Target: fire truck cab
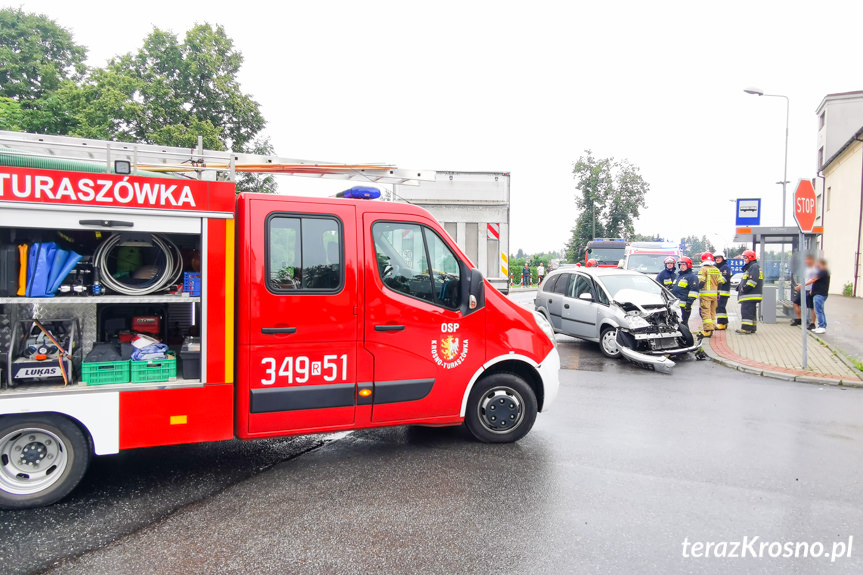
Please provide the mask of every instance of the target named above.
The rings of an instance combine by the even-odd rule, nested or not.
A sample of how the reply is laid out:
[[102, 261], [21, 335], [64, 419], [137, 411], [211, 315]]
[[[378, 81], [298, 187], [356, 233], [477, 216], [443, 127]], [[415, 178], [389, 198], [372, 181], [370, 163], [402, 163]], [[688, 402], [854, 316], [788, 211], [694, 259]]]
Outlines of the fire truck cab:
[[[344, 197], [323, 199], [247, 193], [236, 195], [232, 182], [193, 179], [81, 171], [83, 166], [8, 161], [0, 148], [0, 245], [6, 290], [0, 298], [0, 344], [5, 357], [0, 398], [0, 507], [21, 508], [50, 504], [67, 495], [82, 478], [91, 457], [133, 448], [232, 439], [249, 439], [408, 424], [438, 426], [465, 425], [481, 442], [515, 442], [530, 430], [538, 412], [549, 408], [557, 394], [559, 363], [553, 332], [543, 317], [518, 306], [491, 286], [428, 211], [411, 205], [363, 198], [371, 193], [367, 188], [351, 188]], [[85, 290], [52, 290], [37, 285], [40, 272], [53, 274], [60, 264], [39, 268], [48, 249], [89, 258], [102, 283], [86, 280]], [[116, 361], [88, 362], [97, 351], [120, 354]], [[177, 271], [169, 285], [147, 292], [159, 278]], [[183, 353], [190, 341], [199, 345], [199, 355]]]

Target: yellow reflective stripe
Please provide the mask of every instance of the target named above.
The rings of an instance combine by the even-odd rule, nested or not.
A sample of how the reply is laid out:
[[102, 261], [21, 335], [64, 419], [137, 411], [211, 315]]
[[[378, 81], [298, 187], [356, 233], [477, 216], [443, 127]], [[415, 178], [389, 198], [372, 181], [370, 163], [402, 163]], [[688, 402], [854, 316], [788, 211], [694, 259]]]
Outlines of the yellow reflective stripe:
[[753, 280], [746, 281], [747, 285], [754, 287], [757, 286], [757, 282]]
[[762, 295], [757, 295], [755, 296], [743, 296], [739, 298], [738, 299], [739, 302], [752, 301], [761, 301], [762, 299]]
[[750, 320], [741, 320], [741, 324], [744, 325], [755, 325], [755, 322]]
[[699, 293], [700, 292], [694, 291], [690, 291], [689, 293], [689, 297], [697, 297]]
[[679, 303], [680, 307], [685, 307], [687, 304], [688, 303], [684, 301], [680, 301]]
[[717, 313], [717, 318], [720, 319], [727, 319], [729, 315], [721, 313]]
[[699, 293], [703, 296], [716, 296], [718, 292], [714, 291], [702, 291]]
[[688, 287], [688, 285], [689, 285], [687, 280], [681, 280], [678, 285], [683, 288]]
[[722, 296], [726, 297], [730, 297], [731, 293], [730, 291], [719, 291], [719, 295]]

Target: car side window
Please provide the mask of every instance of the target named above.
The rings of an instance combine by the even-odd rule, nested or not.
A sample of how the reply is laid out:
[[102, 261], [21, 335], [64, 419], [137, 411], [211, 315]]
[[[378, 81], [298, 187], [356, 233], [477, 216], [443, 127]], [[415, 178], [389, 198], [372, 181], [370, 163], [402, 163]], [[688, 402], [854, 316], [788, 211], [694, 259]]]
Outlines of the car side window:
[[574, 284], [570, 293], [570, 297], [578, 299], [582, 294], [587, 293], [593, 297], [592, 281], [589, 278], [581, 274], [575, 274], [575, 279]]
[[567, 289], [572, 278], [572, 274], [567, 274], [565, 273], [560, 275], [558, 280], [555, 285], [553, 293], [564, 295], [570, 291]]
[[553, 276], [544, 283], [543, 284], [542, 291], [547, 292], [553, 292], [554, 287], [558, 280], [562, 276], [558, 275]]
[[279, 214], [267, 219], [267, 266], [268, 288], [275, 293], [288, 292], [292, 293], [313, 292], [336, 292], [342, 288], [344, 275], [341, 222], [334, 216]]
[[459, 260], [442, 239], [431, 230], [417, 224], [402, 222], [377, 222], [371, 227], [379, 274], [384, 285], [393, 291], [443, 307], [455, 309], [460, 305], [460, 269]]
[[605, 291], [602, 287], [598, 281], [594, 281], [594, 293], [598, 302], [605, 305], [609, 305], [609, 300]]

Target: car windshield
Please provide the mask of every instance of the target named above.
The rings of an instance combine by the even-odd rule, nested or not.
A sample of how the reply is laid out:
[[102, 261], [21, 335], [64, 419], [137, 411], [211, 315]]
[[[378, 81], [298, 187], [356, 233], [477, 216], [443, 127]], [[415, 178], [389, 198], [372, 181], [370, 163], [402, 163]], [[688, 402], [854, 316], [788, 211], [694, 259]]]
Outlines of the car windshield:
[[664, 260], [672, 254], [631, 254], [627, 260], [626, 269], [651, 274], [657, 274], [664, 269]]
[[624, 248], [592, 248], [587, 251], [589, 252], [588, 259], [596, 259], [599, 265], [617, 265], [620, 260], [624, 258]]
[[646, 275], [610, 275], [606, 276], [600, 276], [599, 279], [614, 300], [620, 291], [628, 289], [641, 291], [646, 293], [662, 295], [662, 287]]

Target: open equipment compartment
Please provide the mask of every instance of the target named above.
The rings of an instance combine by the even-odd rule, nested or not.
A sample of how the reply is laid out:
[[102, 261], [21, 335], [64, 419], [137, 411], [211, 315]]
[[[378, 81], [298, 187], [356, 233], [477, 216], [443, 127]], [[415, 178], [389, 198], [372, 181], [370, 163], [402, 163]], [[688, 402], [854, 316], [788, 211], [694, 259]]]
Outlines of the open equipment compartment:
[[[7, 295], [0, 297], [0, 351], [3, 355], [2, 393], [38, 393], [94, 390], [94, 384], [102, 389], [200, 386], [205, 382], [206, 372], [202, 365], [206, 360], [206, 272], [208, 219], [197, 214], [152, 215], [143, 210], [126, 210], [121, 214], [111, 210], [38, 209], [14, 206], [0, 222], [0, 246], [39, 246], [50, 245], [82, 256], [65, 279], [54, 297], [34, 297]], [[12, 342], [13, 327], [33, 318], [49, 324], [57, 320], [73, 319], [80, 327], [75, 352], [70, 359], [73, 364], [66, 386], [54, 379], [30, 383], [14, 380], [9, 364], [19, 352], [20, 342]], [[115, 349], [118, 355], [109, 360], [130, 362], [135, 334], [150, 336], [167, 346], [167, 358], [175, 361], [190, 340], [199, 353], [183, 354], [185, 362], [198, 362], [172, 374], [157, 357], [146, 366], [160, 369], [130, 370], [141, 375], [128, 381], [121, 376], [113, 378], [103, 373], [97, 378], [89, 368], [90, 382], [82, 382], [83, 364], [97, 343], [101, 350]], [[46, 365], [58, 366], [56, 350], [52, 344], [52, 357], [43, 359]], [[92, 365], [103, 370], [112, 370], [111, 361], [99, 362], [97, 357]], [[194, 294], [183, 291], [184, 284], [199, 288]], [[197, 285], [184, 281], [187, 273], [197, 280]], [[114, 284], [131, 293], [121, 293], [106, 284]], [[183, 379], [183, 371], [198, 375], [193, 379]], [[35, 270], [29, 265], [26, 274], [32, 279]], [[161, 276], [161, 289], [151, 289]], [[227, 266], [223, 260], [222, 273]]]

